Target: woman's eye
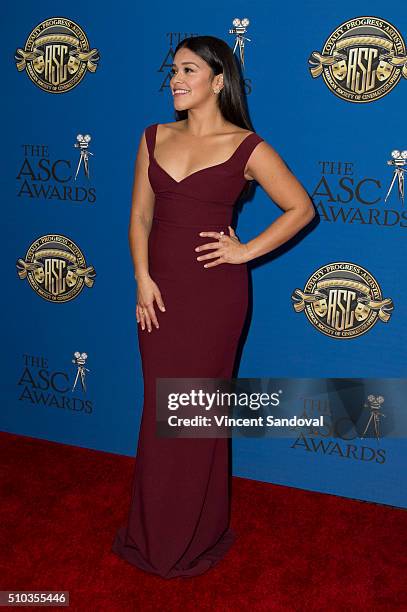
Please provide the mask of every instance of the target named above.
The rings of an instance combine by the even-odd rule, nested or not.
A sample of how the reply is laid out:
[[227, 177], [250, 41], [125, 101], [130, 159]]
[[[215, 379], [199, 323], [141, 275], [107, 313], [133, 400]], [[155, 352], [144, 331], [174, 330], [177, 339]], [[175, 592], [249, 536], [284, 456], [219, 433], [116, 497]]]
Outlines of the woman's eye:
[[[176, 70], [174, 69], [170, 69], [170, 73], [173, 77], [176, 72]], [[188, 67], [184, 68], [185, 71], [190, 71], [192, 70]]]

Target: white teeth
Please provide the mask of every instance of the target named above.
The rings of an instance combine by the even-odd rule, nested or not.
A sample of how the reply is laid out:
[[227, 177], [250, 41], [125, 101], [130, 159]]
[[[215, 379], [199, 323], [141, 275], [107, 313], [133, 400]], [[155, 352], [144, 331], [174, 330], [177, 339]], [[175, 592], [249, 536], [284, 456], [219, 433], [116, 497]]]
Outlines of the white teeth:
[[178, 93], [189, 93], [190, 90], [181, 89], [177, 89], [173, 91], [174, 95]]

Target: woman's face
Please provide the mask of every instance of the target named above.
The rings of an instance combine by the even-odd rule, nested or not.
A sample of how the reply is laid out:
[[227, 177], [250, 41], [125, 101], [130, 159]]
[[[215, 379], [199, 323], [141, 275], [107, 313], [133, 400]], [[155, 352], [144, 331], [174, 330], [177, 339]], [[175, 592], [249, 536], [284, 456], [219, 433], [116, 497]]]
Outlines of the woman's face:
[[186, 48], [181, 48], [175, 53], [170, 85], [176, 110], [184, 110], [197, 107], [209, 100], [216, 102], [217, 94], [214, 94], [213, 89], [222, 88], [222, 75], [213, 76], [212, 71], [208, 64], [199, 56], [192, 51]]

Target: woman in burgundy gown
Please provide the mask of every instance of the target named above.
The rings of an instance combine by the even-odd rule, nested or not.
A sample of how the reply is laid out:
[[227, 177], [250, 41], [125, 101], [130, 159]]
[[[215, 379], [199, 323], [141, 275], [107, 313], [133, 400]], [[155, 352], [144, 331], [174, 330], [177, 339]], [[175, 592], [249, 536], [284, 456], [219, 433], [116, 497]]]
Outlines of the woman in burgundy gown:
[[[177, 181], [155, 158], [158, 123], [145, 128], [145, 140], [148, 151], [148, 178], [155, 197], [153, 216], [148, 239], [148, 274], [158, 286], [166, 312], [158, 313], [159, 329], [137, 329], [144, 382], [144, 400], [130, 504], [127, 523], [118, 530], [112, 550], [121, 557], [139, 568], [166, 578], [195, 576], [203, 573], [222, 558], [234, 542], [235, 534], [229, 526], [230, 501], [228, 448], [230, 441], [226, 438], [165, 438], [156, 436], [156, 378], [231, 378], [237, 346], [246, 316], [248, 301], [248, 275], [246, 263], [224, 263], [203, 267], [217, 258], [198, 260], [198, 256], [215, 250], [194, 251], [197, 246], [216, 242], [220, 245], [232, 241], [243, 249], [233, 231], [229, 231], [234, 206], [247, 182], [244, 173], [248, 159], [262, 138], [254, 132], [241, 131], [239, 142], [225, 161], [197, 169]], [[223, 54], [223, 80], [215, 83], [224, 86], [228, 96], [227, 79], [233, 80], [238, 72], [232, 52], [224, 41], [211, 37], [195, 37], [182, 41], [176, 50], [174, 60], [198, 58], [203, 62], [201, 50], [217, 47], [217, 57]], [[181, 81], [183, 87], [190, 82], [186, 73], [172, 79], [172, 90]], [[234, 115], [240, 126], [248, 127], [247, 115], [242, 111]], [[209, 83], [210, 92], [216, 104], [220, 93]], [[222, 72], [222, 66], [212, 65], [215, 75]], [[179, 100], [179, 106], [185, 109], [188, 102]]]

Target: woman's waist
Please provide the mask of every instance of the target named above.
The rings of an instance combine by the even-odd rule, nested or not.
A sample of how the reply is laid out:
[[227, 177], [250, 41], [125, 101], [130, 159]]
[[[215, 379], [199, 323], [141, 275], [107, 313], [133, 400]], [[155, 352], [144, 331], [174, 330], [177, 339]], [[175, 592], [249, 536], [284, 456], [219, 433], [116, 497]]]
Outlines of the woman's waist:
[[[218, 274], [239, 273], [243, 274], [247, 273], [247, 263], [238, 264], [226, 262], [219, 263], [215, 266], [204, 267], [205, 263], [212, 263], [221, 256], [216, 253], [218, 246], [222, 244], [219, 240], [217, 234], [222, 231], [225, 235], [229, 235], [228, 225], [216, 224], [210, 224], [182, 226], [170, 223], [164, 223], [157, 220], [153, 224], [148, 240], [149, 268], [159, 274], [175, 277], [183, 274], [188, 276], [211, 272]], [[200, 236], [200, 232], [214, 232], [215, 236]], [[196, 246], [214, 245], [196, 252]], [[213, 257], [198, 260], [197, 258], [213, 253]]]
[[153, 226], [160, 226], [160, 229], [164, 231], [167, 229], [170, 231], [179, 229], [180, 231], [184, 230], [213, 231], [227, 231], [227, 226], [232, 222], [232, 216], [228, 211], [228, 214], [218, 215], [215, 220], [213, 215], [195, 215], [191, 216], [185, 215], [167, 217], [164, 215], [153, 215]]
[[[169, 252], [169, 249], [175, 249], [181, 252], [192, 248], [193, 254], [195, 247], [210, 243], [217, 243], [222, 244], [219, 241], [219, 236], [222, 231], [224, 235], [229, 236], [229, 230], [228, 225], [232, 222], [220, 223], [183, 224], [176, 222], [167, 222], [153, 217], [153, 221], [148, 239], [151, 246], [162, 251]], [[214, 235], [205, 236], [201, 236], [200, 233], [208, 233]], [[203, 253], [196, 252], [196, 257]]]

